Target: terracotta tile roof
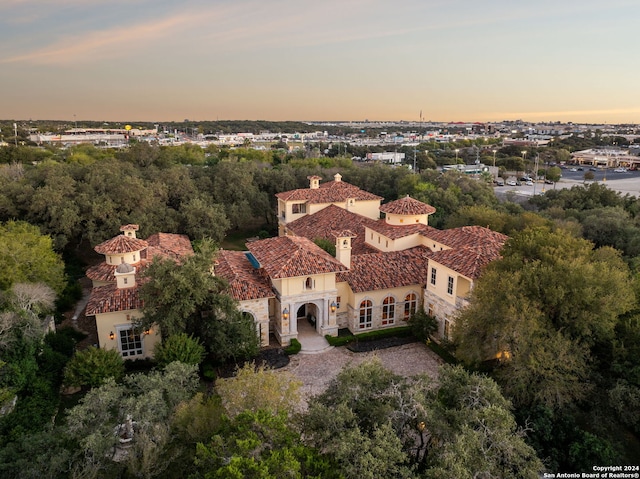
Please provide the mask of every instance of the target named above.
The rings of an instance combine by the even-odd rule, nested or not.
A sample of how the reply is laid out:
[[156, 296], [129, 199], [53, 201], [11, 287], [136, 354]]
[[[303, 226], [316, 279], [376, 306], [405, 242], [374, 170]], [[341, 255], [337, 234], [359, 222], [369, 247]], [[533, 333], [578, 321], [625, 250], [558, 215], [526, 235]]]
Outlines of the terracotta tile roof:
[[407, 195], [406, 197], [381, 205], [380, 211], [387, 213], [401, 215], [422, 215], [427, 214], [427, 215], [435, 213], [436, 209], [432, 206], [412, 198]]
[[296, 236], [285, 236], [255, 241], [247, 245], [249, 250], [272, 279], [303, 276], [343, 271], [348, 270], [345, 266], [315, 244], [307, 238]]
[[97, 253], [106, 255], [109, 254], [117, 254], [128, 253], [142, 250], [147, 247], [147, 242], [141, 239], [130, 237], [122, 234], [114, 237], [96, 246], [94, 249]]
[[286, 201], [294, 200], [299, 201], [304, 201], [311, 204], [320, 204], [345, 202], [348, 198], [353, 198], [358, 201], [375, 200], [381, 200], [381, 197], [363, 190], [351, 184], [341, 181], [328, 181], [330, 182], [321, 183], [317, 189], [313, 189], [309, 188], [292, 190], [275, 194], [277, 198]]
[[347, 229], [348, 230], [331, 231], [331, 235], [334, 239], [341, 238], [349, 237], [352, 238], [356, 238], [357, 234], [352, 231]]
[[112, 282], [116, 281], [115, 280], [114, 272], [117, 265], [109, 265], [105, 262], [87, 268], [86, 276], [93, 281]]
[[473, 280], [477, 279], [480, 275], [485, 267], [491, 262], [501, 257], [500, 250], [496, 244], [490, 243], [462, 248], [439, 251], [432, 254], [432, 260], [437, 262]]
[[508, 238], [506, 235], [496, 232], [484, 227], [478, 226], [466, 226], [462, 227], [445, 230], [438, 230], [434, 229], [428, 233], [423, 234], [427, 237], [455, 249], [469, 247], [486, 244], [494, 245], [499, 250]]
[[93, 288], [87, 306], [85, 314], [88, 316], [105, 313], [140, 309], [143, 305], [142, 301], [139, 297], [137, 286], [130, 288], [122, 289], [118, 289], [115, 284], [107, 285]]
[[215, 269], [215, 274], [225, 279], [229, 284], [229, 291], [231, 296], [238, 301], [265, 298], [276, 297], [272, 289], [268, 280], [261, 275], [259, 271], [253, 267], [247, 258], [244, 252], [223, 250], [219, 252]]
[[183, 256], [193, 254], [193, 249], [189, 238], [185, 235], [165, 233], [157, 233], [147, 238], [148, 247], [143, 256], [150, 261], [155, 256], [160, 256], [166, 258], [178, 259]]
[[359, 255], [351, 258], [351, 269], [347, 272], [338, 273], [336, 280], [340, 282], [347, 282], [355, 293], [362, 292], [388, 289], [405, 286], [426, 284], [427, 278], [427, 265], [428, 259], [432, 254], [428, 248], [420, 246], [397, 252], [375, 253]]
[[382, 220], [378, 220], [367, 226], [373, 230], [391, 239], [396, 239], [416, 234], [420, 234], [424, 236], [429, 236], [429, 235], [440, 231], [430, 226], [420, 223], [412, 223], [404, 225], [390, 225], [383, 218]]
[[377, 222], [374, 220], [346, 210], [335, 205], [330, 205], [312, 215], [306, 215], [292, 222], [287, 224], [287, 229], [296, 235], [308, 238], [313, 241], [318, 238], [328, 240], [334, 243], [336, 238], [335, 233], [340, 231], [349, 230], [357, 236], [352, 241], [352, 255], [357, 255], [367, 253], [376, 252], [377, 250], [365, 244], [365, 226], [373, 227]]

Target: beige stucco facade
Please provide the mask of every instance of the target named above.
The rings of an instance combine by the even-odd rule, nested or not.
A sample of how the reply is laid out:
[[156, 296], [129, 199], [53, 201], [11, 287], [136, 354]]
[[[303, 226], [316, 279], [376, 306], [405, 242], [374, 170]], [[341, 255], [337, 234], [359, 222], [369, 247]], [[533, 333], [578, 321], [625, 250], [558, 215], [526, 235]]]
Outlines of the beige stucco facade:
[[[449, 339], [449, 327], [454, 323], [457, 312], [468, 304], [468, 298], [473, 286], [472, 280], [445, 266], [430, 259], [429, 264], [429, 271], [427, 285], [424, 290], [424, 299], [423, 306], [426, 312], [438, 320], [438, 336], [442, 338]], [[435, 270], [435, 284], [433, 284], [434, 272]]]
[[[98, 337], [98, 343], [100, 347], [109, 350], [114, 349], [120, 352], [125, 359], [133, 359], [152, 358], [155, 345], [161, 342], [160, 332], [157, 326], [151, 328], [147, 331], [135, 331], [134, 324], [135, 319], [139, 318], [142, 313], [138, 310], [126, 310], [116, 312], [95, 314]], [[123, 339], [123, 335], [127, 335], [127, 339]]]

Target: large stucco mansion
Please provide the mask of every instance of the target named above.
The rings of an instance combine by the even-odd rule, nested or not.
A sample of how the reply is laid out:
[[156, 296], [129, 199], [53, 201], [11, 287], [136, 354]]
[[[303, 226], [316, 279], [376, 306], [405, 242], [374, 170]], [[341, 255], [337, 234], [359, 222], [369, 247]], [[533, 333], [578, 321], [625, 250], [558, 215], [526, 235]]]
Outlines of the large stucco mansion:
[[[401, 326], [420, 305], [439, 321], [438, 337], [448, 338], [455, 312], [466, 305], [474, 282], [488, 263], [498, 258], [506, 236], [483, 227], [474, 226], [439, 230], [428, 225], [428, 217], [436, 211], [432, 206], [408, 197], [382, 204], [382, 198], [341, 180], [341, 174], [335, 174], [333, 181], [321, 183], [321, 177], [311, 175], [309, 187], [276, 194], [280, 236], [248, 243], [246, 252], [220, 251], [214, 270], [229, 281], [231, 294], [239, 303], [240, 309], [254, 317], [264, 346], [268, 343], [270, 330], [281, 345], [286, 345], [298, 335], [298, 325], [303, 321], [309, 321], [320, 335], [337, 335], [339, 329], [346, 328], [355, 334], [367, 331]], [[335, 257], [314, 243], [320, 239], [335, 245]]]
[[[237, 301], [241, 312], [253, 316], [262, 346], [268, 345], [271, 334], [283, 346], [298, 336], [298, 326], [311, 324], [319, 335], [337, 335], [339, 329], [346, 328], [355, 333], [401, 326], [420, 305], [439, 321], [438, 337], [447, 338], [456, 312], [466, 304], [474, 282], [488, 263], [498, 258], [506, 236], [483, 227], [473, 226], [442, 230], [429, 226], [428, 218], [436, 209], [409, 196], [382, 205], [382, 198], [341, 180], [341, 174], [335, 174], [333, 181], [321, 183], [321, 176], [310, 176], [310, 187], [277, 193], [279, 237], [248, 242], [246, 252], [220, 250], [213, 266], [213, 272], [228, 281], [230, 295]], [[145, 240], [136, 237], [137, 225], [126, 225], [121, 228], [123, 233], [97, 246], [95, 250], [105, 256], [105, 261], [89, 270], [87, 274], [94, 286], [85, 314], [96, 316], [99, 345], [108, 349], [117, 348], [125, 358], [150, 357], [159, 338], [158, 330], [136, 331], [132, 322], [141, 314], [136, 275], [155, 256], [178, 258], [193, 251], [187, 236], [159, 233]], [[318, 239], [335, 246], [335, 256], [316, 245]]]

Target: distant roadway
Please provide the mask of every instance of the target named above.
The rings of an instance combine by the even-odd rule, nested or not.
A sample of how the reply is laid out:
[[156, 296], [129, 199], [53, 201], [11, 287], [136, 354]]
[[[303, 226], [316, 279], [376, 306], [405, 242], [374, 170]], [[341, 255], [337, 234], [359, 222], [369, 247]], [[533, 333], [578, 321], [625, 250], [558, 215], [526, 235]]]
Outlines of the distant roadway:
[[[589, 167], [584, 167], [584, 171], [579, 171], [573, 172], [568, 169], [562, 169], [562, 177], [559, 182], [555, 184], [555, 189], [566, 188], [570, 188], [577, 185], [582, 185], [595, 182], [605, 185], [612, 190], [620, 192], [622, 195], [629, 194], [633, 196], [640, 197], [640, 171], [614, 172], [614, 169], [591, 171], [594, 175], [594, 180], [584, 181], [584, 174], [589, 172]], [[528, 196], [532, 196], [535, 189], [535, 194], [541, 194], [554, 188], [554, 184], [545, 184], [540, 180], [533, 186], [527, 186], [523, 184], [519, 186], [507, 186], [495, 187], [496, 193], [504, 194], [509, 191], [514, 191], [517, 195]]]

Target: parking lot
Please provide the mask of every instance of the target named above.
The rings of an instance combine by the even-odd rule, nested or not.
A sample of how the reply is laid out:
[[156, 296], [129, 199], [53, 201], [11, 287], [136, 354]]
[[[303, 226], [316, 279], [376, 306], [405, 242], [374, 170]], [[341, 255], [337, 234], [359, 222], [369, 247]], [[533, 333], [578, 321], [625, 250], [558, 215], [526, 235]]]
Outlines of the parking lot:
[[[554, 184], [546, 184], [541, 180], [530, 185], [522, 184], [514, 186], [496, 186], [495, 190], [497, 194], [505, 194], [510, 191], [522, 196], [531, 196], [535, 194], [542, 194], [551, 189], [570, 188], [574, 186], [594, 182], [605, 184], [607, 187], [624, 195], [629, 194], [633, 196], [640, 197], [640, 171], [635, 171], [617, 172], [612, 169], [597, 169], [594, 171], [590, 171], [588, 166], [584, 166], [582, 171], [571, 171], [568, 169], [562, 169], [562, 177], [558, 183]], [[588, 171], [594, 175], [594, 179], [585, 182], [584, 176]], [[516, 180], [514, 176], [506, 180]]]

